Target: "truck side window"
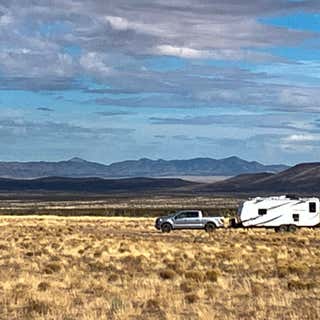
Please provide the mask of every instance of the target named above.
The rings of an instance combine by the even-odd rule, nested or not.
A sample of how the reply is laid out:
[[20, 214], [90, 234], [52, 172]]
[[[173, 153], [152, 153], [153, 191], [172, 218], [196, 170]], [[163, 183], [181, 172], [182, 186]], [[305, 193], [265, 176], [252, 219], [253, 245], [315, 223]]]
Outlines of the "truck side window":
[[178, 214], [175, 218], [175, 220], [182, 219], [183, 219], [187, 217], [187, 213], [186, 212]]
[[188, 213], [187, 218], [198, 218], [199, 217], [199, 213], [197, 212], [188, 212], [187, 215]]
[[311, 213], [315, 213], [316, 211], [316, 203], [314, 202], [310, 202], [309, 205], [309, 212]]
[[267, 209], [258, 209], [258, 213], [259, 215], [263, 215], [267, 214]]

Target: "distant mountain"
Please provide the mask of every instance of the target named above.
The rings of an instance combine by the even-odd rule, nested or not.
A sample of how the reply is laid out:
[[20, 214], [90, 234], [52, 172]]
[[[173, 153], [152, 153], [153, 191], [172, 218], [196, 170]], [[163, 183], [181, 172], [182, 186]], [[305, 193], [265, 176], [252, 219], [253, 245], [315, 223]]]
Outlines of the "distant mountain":
[[99, 177], [103, 178], [138, 177], [191, 176], [232, 176], [247, 173], [270, 172], [279, 172], [289, 168], [284, 165], [264, 165], [258, 162], [252, 161], [246, 161], [237, 157], [231, 157], [219, 160], [208, 158], [198, 158], [187, 160], [171, 160], [167, 161], [162, 159], [156, 160], [144, 159], [119, 162], [108, 165], [87, 161], [80, 158], [73, 158], [67, 161], [53, 162], [0, 162], [0, 177], [20, 179], [26, 179], [55, 176], [64, 177]]
[[202, 185], [198, 187], [195, 187], [195, 191], [202, 193], [204, 192], [215, 193], [219, 192], [224, 193], [256, 193], [260, 192], [275, 193], [283, 192], [284, 193], [301, 193], [320, 194], [320, 163], [303, 163], [276, 174], [269, 173], [249, 174], [241, 175], [222, 181], [210, 184]]

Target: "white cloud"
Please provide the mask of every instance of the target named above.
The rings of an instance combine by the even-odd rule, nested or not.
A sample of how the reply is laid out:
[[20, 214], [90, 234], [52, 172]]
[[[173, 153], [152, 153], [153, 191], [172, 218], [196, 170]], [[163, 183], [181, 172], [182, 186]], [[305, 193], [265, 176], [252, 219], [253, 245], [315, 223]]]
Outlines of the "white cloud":
[[194, 49], [185, 47], [180, 47], [168, 45], [159, 45], [161, 46], [157, 46], [155, 53], [159, 53], [157, 54], [162, 55], [176, 56], [184, 58], [202, 58], [207, 57], [209, 56], [208, 52]]
[[7, 26], [11, 24], [11, 22], [12, 24], [14, 20], [12, 16], [5, 14], [1, 16], [0, 17], [0, 27]]
[[109, 22], [112, 28], [116, 30], [127, 30], [129, 27], [129, 23], [127, 19], [121, 17], [111, 16], [106, 16], [105, 18], [107, 22]]
[[160, 45], [152, 50], [152, 53], [159, 55], [164, 55], [173, 56], [190, 59], [205, 59], [207, 58], [219, 60], [241, 61], [239, 60], [252, 61], [274, 61], [281, 60], [269, 54], [265, 53], [253, 52], [253, 51], [237, 49], [238, 50], [230, 49], [224, 49], [204, 50], [200, 50], [192, 48], [186, 47], [181, 47], [170, 45]]
[[113, 70], [104, 62], [105, 58], [103, 54], [95, 52], [88, 52], [80, 57], [80, 65], [88, 72], [94, 74], [98, 76], [102, 76], [103, 77], [109, 74]]
[[284, 141], [291, 142], [306, 142], [319, 141], [319, 137], [318, 137], [314, 135], [297, 134], [293, 134], [293, 135], [288, 136], [283, 139]]

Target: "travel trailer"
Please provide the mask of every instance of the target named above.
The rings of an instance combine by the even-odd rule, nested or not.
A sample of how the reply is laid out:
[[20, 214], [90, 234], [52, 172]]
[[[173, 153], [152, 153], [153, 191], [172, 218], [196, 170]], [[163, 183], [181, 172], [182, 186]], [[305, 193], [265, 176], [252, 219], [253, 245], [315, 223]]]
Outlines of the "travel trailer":
[[295, 196], [285, 195], [287, 196], [260, 197], [254, 198], [244, 202], [238, 209], [238, 215], [236, 223], [236, 226], [243, 227], [266, 227], [273, 228], [277, 231], [294, 231], [298, 227], [311, 227], [320, 226], [320, 203], [318, 198], [300, 198]]

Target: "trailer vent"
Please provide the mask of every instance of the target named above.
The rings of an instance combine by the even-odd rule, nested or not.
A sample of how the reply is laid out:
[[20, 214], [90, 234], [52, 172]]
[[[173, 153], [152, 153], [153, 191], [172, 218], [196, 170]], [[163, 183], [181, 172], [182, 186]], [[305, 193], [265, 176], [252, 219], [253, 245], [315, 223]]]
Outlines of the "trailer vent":
[[290, 194], [286, 195], [286, 199], [287, 198], [291, 200], [299, 200], [299, 197], [296, 195], [295, 195]]
[[258, 209], [258, 213], [259, 215], [263, 215], [267, 214], [267, 209]]
[[299, 214], [294, 214], [292, 215], [293, 219], [294, 222], [298, 222], [299, 220]]

